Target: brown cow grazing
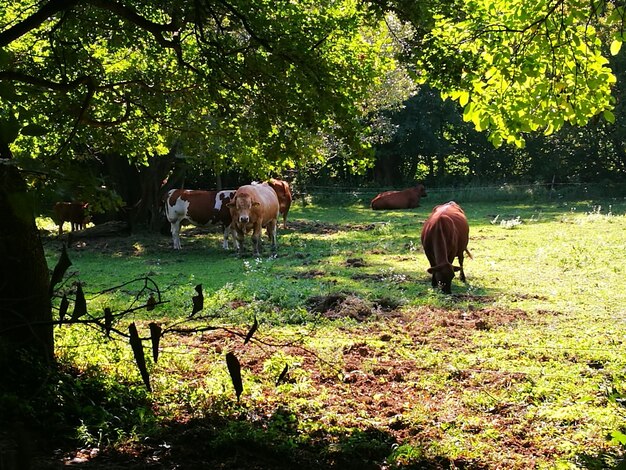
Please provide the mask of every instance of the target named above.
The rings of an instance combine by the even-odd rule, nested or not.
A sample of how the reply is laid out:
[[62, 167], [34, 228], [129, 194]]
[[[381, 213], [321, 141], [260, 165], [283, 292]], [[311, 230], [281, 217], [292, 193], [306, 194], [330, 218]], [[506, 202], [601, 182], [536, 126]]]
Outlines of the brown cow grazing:
[[255, 256], [260, 256], [260, 241], [262, 228], [266, 228], [268, 237], [271, 241], [272, 251], [276, 251], [277, 243], [276, 229], [280, 206], [276, 192], [266, 183], [241, 186], [237, 191], [229, 205], [232, 219], [231, 228], [234, 232], [235, 243], [241, 255], [243, 251], [243, 242], [246, 232], [252, 231], [253, 250]]
[[210, 224], [221, 224], [223, 229], [223, 248], [228, 250], [228, 238], [230, 234], [231, 215], [227, 206], [236, 190], [213, 191], [172, 189], [167, 194], [165, 198], [165, 214], [171, 225], [171, 231], [174, 249], [181, 249], [180, 236], [180, 228], [182, 221], [186, 220], [197, 226], [206, 226]]
[[[421, 233], [421, 242], [431, 267], [427, 270], [432, 276], [432, 284], [433, 288], [440, 286], [443, 292], [447, 294], [451, 294], [451, 284], [455, 271], [460, 271], [460, 281], [466, 281], [463, 269], [464, 251], [471, 259], [471, 255], [467, 248], [469, 237], [469, 226], [463, 210], [459, 205], [452, 201], [445, 204], [436, 206], [424, 224]], [[451, 265], [455, 257], [459, 260], [459, 267]]]
[[398, 191], [389, 191], [378, 194], [371, 202], [371, 208], [375, 210], [406, 209], [419, 207], [420, 198], [427, 196], [424, 186], [422, 184], [418, 184], [414, 187]]
[[80, 230], [84, 229], [86, 224], [90, 222], [91, 218], [87, 214], [88, 203], [80, 202], [57, 202], [53, 208], [55, 216], [55, 221], [59, 226], [59, 236], [63, 235], [63, 225], [66, 221], [71, 223], [71, 231]]
[[285, 181], [272, 178], [266, 183], [273, 188], [277, 195], [279, 202], [280, 210], [280, 214], [283, 215], [283, 228], [287, 228], [286, 223], [287, 217], [292, 201], [292, 196], [289, 184]]

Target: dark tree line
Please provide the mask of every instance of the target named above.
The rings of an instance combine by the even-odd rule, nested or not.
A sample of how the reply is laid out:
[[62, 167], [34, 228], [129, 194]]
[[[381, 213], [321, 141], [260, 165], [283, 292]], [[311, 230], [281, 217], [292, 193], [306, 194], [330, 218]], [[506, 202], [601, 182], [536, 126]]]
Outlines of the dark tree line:
[[525, 148], [506, 145], [495, 148], [485, 133], [476, 131], [473, 124], [463, 121], [463, 111], [455, 102], [442, 100], [438, 92], [426, 86], [420, 88], [418, 93], [405, 102], [403, 108], [389, 117], [395, 130], [388, 141], [376, 147], [375, 163], [363, 182], [379, 186], [405, 186], [422, 179], [432, 185], [445, 186], [477, 182], [552, 182], [565, 183], [622, 182], [626, 174], [626, 61], [623, 54], [612, 58], [611, 66], [617, 77], [614, 94], [616, 98], [615, 124], [597, 118], [585, 127], [567, 125], [551, 135], [536, 133], [527, 134]]

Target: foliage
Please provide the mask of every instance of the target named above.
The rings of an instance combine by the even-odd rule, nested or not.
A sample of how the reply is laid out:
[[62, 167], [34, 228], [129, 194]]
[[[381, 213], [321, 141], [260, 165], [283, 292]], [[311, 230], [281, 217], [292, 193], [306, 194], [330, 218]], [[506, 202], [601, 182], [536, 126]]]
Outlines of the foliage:
[[57, 159], [70, 143], [74, 160], [113, 151], [142, 162], [149, 156], [167, 153], [176, 142], [182, 142], [185, 155], [203, 156], [214, 169], [221, 170], [235, 162], [241, 168], [254, 168], [259, 176], [320, 155], [321, 134], [333, 135], [358, 153], [366, 147], [361, 117], [373, 109], [364, 103], [373, 86], [381, 88], [385, 74], [393, 72], [391, 42], [381, 22], [360, 10], [354, 1], [274, 3], [247, 1], [223, 2], [166, 2], [158, 6], [134, 0], [112, 4], [86, 0], [72, 3], [52, 2], [45, 6], [24, 0], [2, 10], [0, 21], [1, 28], [0, 94], [3, 112], [4, 144], [11, 144], [14, 154], [27, 156], [52, 155]]
[[[22, 426], [27, 433], [37, 437], [38, 430], [43, 429], [47, 431], [45, 446], [67, 445], [67, 441], [74, 441], [82, 445], [104, 446], [153, 431], [156, 421], [146, 392], [143, 387], [119, 382], [118, 378], [104, 373], [95, 365], [86, 369], [78, 370], [68, 363], [52, 368], [34, 358], [23, 354], [17, 361], [0, 365], [6, 375], [0, 390], [0, 405], [3, 430], [15, 432]], [[30, 397], [26, 402], [23, 397]]]
[[[605, 28], [622, 27], [623, 7], [616, 8], [612, 2], [594, 2], [542, 1], [536, 2], [467, 0], [460, 3], [460, 8], [453, 15], [439, 14], [434, 16], [435, 26], [426, 38], [418, 60], [419, 68], [425, 72], [422, 79], [431, 83], [464, 107], [464, 120], [473, 122], [478, 131], [488, 131], [491, 142], [498, 147], [504, 142], [523, 146], [525, 133], [540, 131], [549, 136], [565, 124], [585, 125], [594, 115], [603, 114], [607, 121], [614, 122], [611, 88], [617, 80], [608, 65]], [[621, 42], [621, 34], [616, 34], [616, 40]], [[618, 47], [612, 46], [612, 52], [616, 53]], [[447, 66], [442, 72], [442, 62]]]
[[373, 170], [363, 182], [371, 184], [372, 180], [379, 186], [399, 188], [411, 185], [415, 180], [425, 182], [429, 188], [470, 183], [477, 184], [488, 182], [537, 182], [561, 184], [567, 182], [620, 182], [626, 172], [626, 156], [622, 139], [624, 66], [622, 57], [611, 59], [611, 65], [618, 79], [613, 91], [617, 104], [614, 111], [616, 122], [610, 123], [603, 120], [595, 120], [584, 127], [566, 124], [559, 130], [548, 136], [538, 133], [526, 134], [524, 148], [506, 145], [496, 148], [489, 142], [485, 133], [478, 132], [471, 123], [463, 121], [461, 108], [451, 100], [443, 101], [436, 91], [424, 86], [419, 88], [419, 92], [404, 103], [404, 108], [389, 115], [393, 128], [391, 141], [376, 146], [376, 162]]

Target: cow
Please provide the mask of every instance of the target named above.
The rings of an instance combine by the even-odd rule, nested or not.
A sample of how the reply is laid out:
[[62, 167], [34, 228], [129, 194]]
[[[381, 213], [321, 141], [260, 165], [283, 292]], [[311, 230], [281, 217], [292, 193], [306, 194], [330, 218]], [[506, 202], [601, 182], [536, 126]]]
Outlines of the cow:
[[232, 220], [231, 229], [234, 233], [235, 243], [240, 255], [243, 253], [243, 241], [246, 233], [252, 231], [253, 252], [256, 257], [260, 255], [261, 236], [262, 228], [266, 228], [268, 237], [270, 240], [273, 252], [277, 251], [277, 221], [279, 216], [280, 204], [276, 193], [269, 184], [265, 183], [245, 185], [238, 188], [232, 200], [227, 205], [230, 210]]
[[[432, 275], [431, 283], [433, 288], [440, 286], [443, 292], [447, 294], [451, 294], [451, 283], [456, 271], [460, 271], [460, 280], [466, 282], [463, 266], [464, 252], [471, 258], [471, 254], [467, 249], [469, 238], [469, 226], [463, 210], [456, 202], [452, 201], [445, 204], [436, 206], [423, 225], [421, 233], [421, 242], [431, 267], [426, 271]], [[460, 267], [451, 265], [457, 256]]]
[[171, 226], [173, 249], [181, 249], [180, 236], [180, 225], [185, 219], [195, 226], [206, 226], [210, 224], [221, 224], [223, 231], [223, 248], [228, 250], [228, 242], [231, 220], [230, 212], [226, 205], [235, 194], [235, 190], [210, 191], [198, 190], [172, 189], [164, 197], [165, 214]]
[[287, 228], [286, 222], [288, 213], [292, 202], [292, 196], [289, 184], [285, 181], [272, 178], [267, 181], [267, 184], [276, 192], [279, 202], [279, 209], [280, 213], [283, 217], [283, 228]]
[[373, 210], [407, 209], [419, 207], [420, 198], [426, 197], [425, 187], [421, 184], [417, 184], [416, 186], [399, 191], [387, 191], [379, 194], [373, 198], [370, 205]]
[[87, 213], [88, 203], [80, 202], [58, 202], [54, 205], [53, 209], [55, 216], [55, 221], [59, 226], [59, 236], [63, 235], [63, 226], [66, 221], [71, 223], [71, 231], [80, 230], [84, 229], [87, 223], [89, 223], [91, 219]]

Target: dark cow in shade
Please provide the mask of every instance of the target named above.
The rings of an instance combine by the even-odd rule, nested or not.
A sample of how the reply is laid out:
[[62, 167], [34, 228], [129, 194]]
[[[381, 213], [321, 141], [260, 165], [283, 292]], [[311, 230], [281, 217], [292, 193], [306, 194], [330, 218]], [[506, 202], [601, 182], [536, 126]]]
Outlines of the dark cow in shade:
[[289, 184], [285, 181], [272, 178], [266, 182], [268, 185], [273, 188], [277, 195], [279, 202], [279, 209], [280, 213], [283, 217], [283, 228], [287, 228], [286, 223], [287, 217], [292, 201], [292, 195]]
[[[445, 204], [436, 206], [424, 224], [421, 233], [421, 242], [431, 267], [427, 270], [432, 276], [432, 287], [440, 287], [445, 294], [451, 294], [451, 284], [455, 271], [460, 271], [460, 281], [466, 281], [463, 269], [464, 252], [471, 258], [471, 254], [467, 249], [469, 238], [469, 226], [463, 210], [459, 205], [452, 201]], [[452, 266], [455, 256], [459, 261], [459, 266]]]
[[62, 235], [63, 231], [63, 225], [66, 221], [71, 223], [71, 231], [80, 230], [84, 229], [86, 224], [90, 222], [90, 218], [87, 214], [88, 203], [80, 202], [58, 202], [54, 205], [53, 209], [55, 216], [55, 221], [59, 226], [59, 235]]
[[181, 249], [180, 236], [180, 224], [185, 220], [197, 226], [206, 226], [210, 224], [221, 224], [223, 229], [223, 248], [228, 250], [228, 239], [230, 232], [231, 216], [227, 204], [235, 193], [235, 190], [210, 191], [196, 190], [172, 189], [167, 194], [164, 201], [166, 216], [171, 225], [172, 240], [174, 249]]
[[378, 194], [371, 202], [371, 208], [375, 210], [406, 209], [419, 207], [420, 199], [427, 196], [425, 188], [422, 184], [417, 184], [416, 186], [399, 191], [389, 191]]
[[277, 250], [277, 237], [276, 232], [280, 206], [277, 194], [267, 183], [255, 184], [241, 186], [236, 192], [229, 206], [232, 220], [231, 227], [234, 233], [235, 243], [241, 255], [243, 251], [243, 244], [245, 233], [252, 231], [253, 251], [256, 256], [260, 255], [261, 236], [262, 228], [266, 228], [273, 252]]

